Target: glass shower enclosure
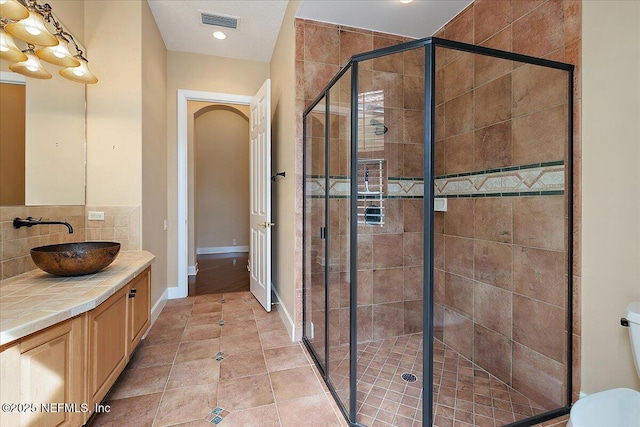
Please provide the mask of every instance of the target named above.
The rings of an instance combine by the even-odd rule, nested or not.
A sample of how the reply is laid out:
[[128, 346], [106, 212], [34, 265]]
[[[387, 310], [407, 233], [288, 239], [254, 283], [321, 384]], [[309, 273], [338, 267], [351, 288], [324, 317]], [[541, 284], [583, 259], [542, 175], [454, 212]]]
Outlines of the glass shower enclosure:
[[530, 425], [568, 413], [571, 403], [572, 335], [573, 73], [573, 65], [436, 38], [425, 38], [353, 56], [304, 112], [303, 340], [349, 424], [355, 426]]

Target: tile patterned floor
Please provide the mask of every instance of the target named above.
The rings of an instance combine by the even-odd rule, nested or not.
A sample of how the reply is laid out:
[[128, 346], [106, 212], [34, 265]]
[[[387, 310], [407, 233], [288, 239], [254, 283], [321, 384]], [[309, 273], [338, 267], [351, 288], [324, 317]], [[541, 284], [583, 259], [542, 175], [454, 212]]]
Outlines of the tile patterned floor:
[[434, 347], [434, 388], [435, 412], [434, 425], [439, 427], [462, 426], [496, 427], [524, 419], [548, 411], [539, 405], [456, 352], [437, 341]]
[[[409, 427], [422, 425], [422, 333], [390, 339], [359, 344], [358, 355], [359, 392], [357, 405], [358, 411], [358, 421], [369, 426], [388, 426]], [[401, 375], [406, 373], [413, 374], [416, 378], [415, 382], [406, 382]]]
[[[386, 427], [417, 427], [422, 426], [422, 334], [414, 334], [384, 340], [361, 343], [358, 347], [358, 371], [357, 420], [364, 425]], [[490, 427], [502, 426], [547, 411], [540, 406], [437, 340], [434, 349], [434, 427], [465, 427], [469, 426]], [[348, 346], [329, 348], [334, 368], [331, 373], [332, 380], [343, 401], [348, 402]], [[403, 373], [411, 373], [417, 376], [415, 383], [402, 380]], [[543, 424], [547, 426], [566, 423], [562, 418]]]
[[[348, 426], [303, 346], [290, 341], [277, 312], [266, 313], [249, 292], [197, 296], [168, 302], [156, 322], [103, 402], [111, 406], [111, 412], [99, 414], [89, 421], [91, 427], [195, 426], [250, 427]], [[358, 345], [359, 362], [358, 421], [369, 426], [421, 426], [422, 386], [422, 335], [416, 334]], [[434, 349], [434, 367], [435, 427], [498, 426], [540, 412], [540, 407], [438, 341]], [[331, 348], [333, 365], [331, 374], [339, 394], [348, 392], [348, 347]], [[401, 379], [401, 373], [415, 373], [418, 381], [408, 382]], [[545, 427], [565, 425], [565, 417], [545, 423]]]
[[300, 344], [291, 342], [277, 312], [266, 313], [249, 292], [204, 295], [169, 301], [145, 339], [134, 353], [130, 362], [103, 402], [111, 406], [111, 412], [96, 415], [90, 422], [91, 427], [196, 426], [251, 427], [347, 426], [345, 421], [306, 352]]

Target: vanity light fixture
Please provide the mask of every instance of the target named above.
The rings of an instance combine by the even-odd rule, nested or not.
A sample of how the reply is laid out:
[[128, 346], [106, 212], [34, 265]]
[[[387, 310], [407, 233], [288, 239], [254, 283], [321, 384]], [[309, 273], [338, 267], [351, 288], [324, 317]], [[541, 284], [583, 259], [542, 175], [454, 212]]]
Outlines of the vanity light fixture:
[[35, 54], [33, 45], [29, 44], [27, 49], [22, 52], [27, 56], [27, 60], [9, 65], [9, 69], [17, 73], [30, 77], [41, 79], [49, 79], [53, 76], [45, 69], [44, 69], [38, 58]]
[[28, 9], [24, 6], [17, 0], [0, 0], [0, 16], [13, 20], [19, 20], [23, 19], [28, 18], [29, 14]]
[[80, 62], [69, 52], [68, 45], [69, 41], [61, 34], [55, 34], [60, 44], [53, 46], [49, 46], [36, 50], [36, 55], [43, 60], [56, 65], [67, 67], [79, 66]]
[[[89, 71], [86, 58], [72, 34], [66, 31], [53, 15], [51, 6], [47, 3], [39, 4], [37, 0], [0, 0], [0, 9], [2, 17], [0, 21], [0, 58], [17, 62], [8, 66], [11, 70], [29, 77], [47, 79], [53, 76], [43, 67], [38, 58], [64, 68], [59, 72], [63, 77], [76, 82], [87, 84], [92, 84], [98, 81], [97, 77]], [[13, 38], [27, 43], [27, 49], [21, 51], [16, 45]], [[69, 47], [72, 42], [75, 49], [75, 55], [70, 52]], [[50, 31], [45, 24], [53, 25], [56, 31]], [[20, 7], [25, 10], [20, 14]], [[42, 46], [36, 50], [35, 45]]]
[[75, 67], [70, 67], [60, 70], [59, 74], [68, 79], [79, 83], [92, 84], [99, 82], [97, 78], [88, 68], [87, 63], [88, 62], [81, 54], [73, 56], [79, 61], [79, 65]]
[[40, 58], [55, 65], [66, 67], [76, 67], [80, 65], [80, 63], [68, 50], [69, 40], [64, 36], [65, 32], [71, 38], [73, 37], [64, 31], [62, 27], [55, 19], [53, 22], [56, 28], [56, 32], [55, 36], [58, 40], [58, 44], [54, 46], [48, 46], [37, 50], [36, 55]]
[[27, 60], [27, 56], [16, 46], [13, 38], [9, 34], [4, 31], [4, 24], [0, 22], [0, 58], [6, 60], [15, 62]]
[[217, 39], [222, 40], [226, 39], [227, 35], [223, 32], [221, 31], [217, 31], [213, 33], [213, 36]]
[[6, 25], [5, 30], [13, 36], [31, 44], [45, 46], [54, 46], [58, 44], [58, 40], [47, 29], [44, 22], [44, 13], [50, 14], [51, 7], [47, 4], [43, 7], [42, 14], [35, 6], [30, 4], [28, 8], [29, 14], [27, 18]]

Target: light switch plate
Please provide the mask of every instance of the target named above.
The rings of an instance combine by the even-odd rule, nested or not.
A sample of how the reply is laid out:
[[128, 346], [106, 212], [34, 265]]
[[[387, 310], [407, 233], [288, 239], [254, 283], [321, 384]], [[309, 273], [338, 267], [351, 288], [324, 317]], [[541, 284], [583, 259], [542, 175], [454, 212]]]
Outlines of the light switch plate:
[[104, 212], [100, 211], [89, 211], [88, 214], [88, 220], [95, 220], [104, 221]]

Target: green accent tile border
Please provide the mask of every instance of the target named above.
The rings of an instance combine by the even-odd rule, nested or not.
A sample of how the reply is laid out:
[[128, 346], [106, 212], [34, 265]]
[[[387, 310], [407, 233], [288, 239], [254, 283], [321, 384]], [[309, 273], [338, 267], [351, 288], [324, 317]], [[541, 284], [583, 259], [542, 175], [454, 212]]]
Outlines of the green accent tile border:
[[[565, 195], [565, 161], [555, 161], [492, 169], [478, 172], [468, 172], [436, 177], [434, 181], [434, 197], [456, 198], [469, 197], [512, 197], [558, 195]], [[328, 198], [333, 199], [345, 199], [350, 197], [351, 189], [351, 181], [349, 177], [337, 175], [329, 177], [328, 182], [325, 176], [312, 175], [306, 179], [307, 197], [314, 198], [325, 198], [325, 187], [328, 183]], [[384, 186], [384, 193], [381, 199], [420, 199], [424, 197], [424, 180], [420, 177], [389, 177]], [[359, 199], [366, 200], [375, 198], [360, 194]]]
[[388, 177], [388, 181], [423, 181], [424, 179], [424, 177]]
[[534, 192], [515, 192], [493, 193], [460, 194], [448, 195], [439, 195], [435, 198], [479, 198], [502, 197], [521, 197], [544, 196], [561, 196], [566, 193], [563, 191], [536, 191]]
[[[434, 178], [436, 179], [444, 179], [451, 178], [472, 176], [489, 174], [496, 173], [530, 169], [551, 167], [558, 166], [565, 166], [565, 160], [561, 160], [559, 161], [555, 161], [522, 165], [512, 166], [507, 167], [483, 170], [473, 171], [454, 174], [439, 175]], [[406, 178], [400, 178], [403, 179], [408, 179]]]

